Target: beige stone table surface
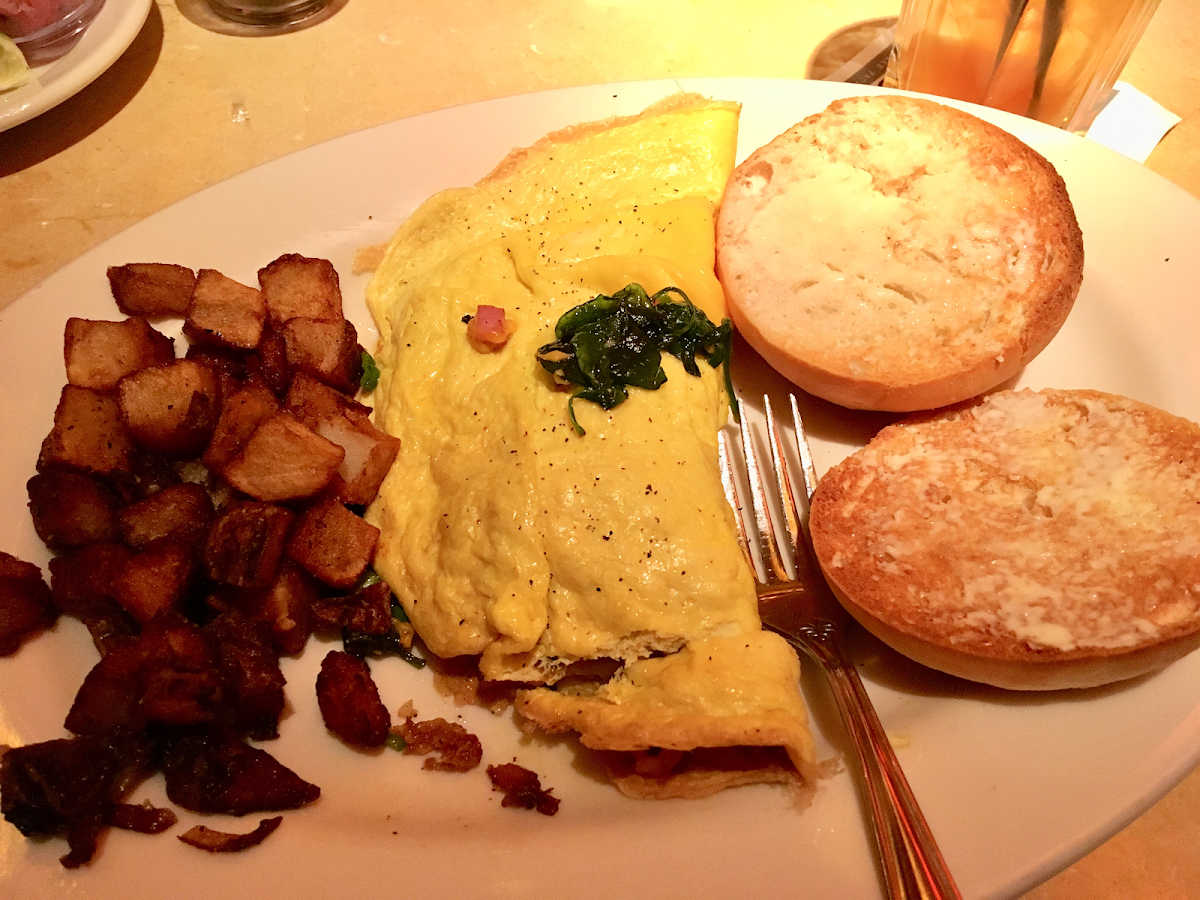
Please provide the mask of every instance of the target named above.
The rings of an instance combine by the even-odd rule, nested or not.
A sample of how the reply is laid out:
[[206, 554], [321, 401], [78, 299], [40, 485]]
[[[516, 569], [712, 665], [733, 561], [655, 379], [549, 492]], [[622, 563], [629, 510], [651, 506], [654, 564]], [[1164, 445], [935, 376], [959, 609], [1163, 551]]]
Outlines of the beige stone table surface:
[[[471, 101], [543, 89], [603, 82], [690, 76], [804, 78], [810, 56], [822, 38], [850, 22], [896, 13], [900, 0], [514, 0], [336, 0], [334, 13], [306, 30], [268, 37], [241, 37], [215, 33], [196, 24], [191, 0], [156, 0], [142, 30], [116, 63], [81, 92], [39, 117], [0, 133], [0, 308], [94, 245], [161, 209], [229, 176], [327, 139], [413, 114]], [[1096, 851], [1028, 895], [1033, 900], [1175, 900], [1200, 897], [1200, 772], [1195, 772], [1156, 806]], [[1200, 197], [1200, 4], [1193, 0], [1164, 0], [1122, 76], [1183, 119], [1147, 160], [1147, 166]]]

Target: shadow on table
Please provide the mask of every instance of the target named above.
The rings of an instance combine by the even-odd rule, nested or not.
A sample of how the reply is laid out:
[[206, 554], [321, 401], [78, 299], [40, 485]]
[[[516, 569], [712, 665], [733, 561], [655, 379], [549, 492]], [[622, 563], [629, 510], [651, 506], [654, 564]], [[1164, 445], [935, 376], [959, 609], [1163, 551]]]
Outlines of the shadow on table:
[[44, 161], [89, 136], [123, 109], [139, 92], [157, 63], [163, 44], [163, 21], [157, 4], [152, 4], [147, 20], [127, 50], [103, 73], [76, 94], [37, 117], [0, 133], [0, 177], [16, 173]]

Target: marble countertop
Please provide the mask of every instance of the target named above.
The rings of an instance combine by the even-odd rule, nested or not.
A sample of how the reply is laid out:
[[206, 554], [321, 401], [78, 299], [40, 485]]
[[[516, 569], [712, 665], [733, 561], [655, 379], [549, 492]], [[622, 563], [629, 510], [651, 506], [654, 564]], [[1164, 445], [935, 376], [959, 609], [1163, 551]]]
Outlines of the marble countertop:
[[[398, 118], [476, 100], [572, 85], [691, 76], [803, 78], [812, 52], [823, 38], [853, 21], [896, 14], [900, 0], [760, 0], [750, 5], [710, 0], [516, 0], [502, 5], [482, 0], [334, 0], [333, 14], [308, 29], [267, 38], [217, 34], [196, 24], [195, 0], [156, 0], [140, 33], [116, 63], [77, 95], [30, 121], [0, 133], [0, 309], [81, 253], [151, 214], [215, 182], [321, 141]], [[1141, 817], [1088, 856], [1027, 895], [1028, 900], [1091, 900], [1200, 897], [1200, 783], [1198, 770]], [[1145, 165], [1200, 197], [1200, 69], [1193, 61], [1200, 44], [1200, 5], [1191, 0], [1163, 0], [1122, 77], [1182, 119], [1150, 155]]]

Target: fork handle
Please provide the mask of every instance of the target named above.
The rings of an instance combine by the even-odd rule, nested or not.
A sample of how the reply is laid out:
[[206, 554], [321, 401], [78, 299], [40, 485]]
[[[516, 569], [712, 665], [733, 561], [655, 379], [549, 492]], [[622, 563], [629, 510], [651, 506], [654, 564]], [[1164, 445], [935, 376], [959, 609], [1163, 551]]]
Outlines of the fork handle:
[[828, 677], [840, 716], [854, 743], [865, 781], [873, 826], [882, 862], [885, 885], [891, 900], [960, 900], [961, 896], [906, 779], [887, 736], [853, 664], [848, 661], [840, 647], [822, 641], [796, 645], [817, 657]]

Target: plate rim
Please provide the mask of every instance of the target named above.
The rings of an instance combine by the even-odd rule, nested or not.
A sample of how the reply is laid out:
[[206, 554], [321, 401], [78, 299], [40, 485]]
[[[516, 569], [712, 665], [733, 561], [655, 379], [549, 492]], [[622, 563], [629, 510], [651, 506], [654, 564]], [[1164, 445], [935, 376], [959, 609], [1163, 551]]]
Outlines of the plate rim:
[[[585, 91], [619, 90], [629, 86], [670, 89], [681, 87], [716, 96], [721, 84], [733, 86], [731, 93], [740, 93], [735, 85], [750, 83], [762, 87], [772, 84], [795, 86], [800, 80], [789, 79], [707, 79], [698, 78], [624, 82], [537, 91], [457, 105], [370, 127], [305, 148], [219, 182], [143, 219], [73, 260], [0, 312], [0, 328], [16, 307], [35, 302], [36, 296], [64, 270], [80, 266], [88, 259], [103, 256], [106, 247], [132, 230], [139, 228], [177, 208], [217, 188], [231, 191], [230, 183], [242, 178], [255, 177], [254, 173], [314, 151], [327, 152], [337, 149], [335, 145], [348, 140], [369, 140], [368, 134], [377, 130], [394, 128], [417, 119], [429, 119], [483, 104], [495, 104], [551, 94], [572, 95]], [[1006, 887], [1026, 890], [1086, 853], [1120, 830], [1163, 796], [1200, 761], [1200, 747], [1195, 747], [1190, 762], [1183, 762], [1179, 757], [1171, 775], [1164, 774], [1157, 786], [1162, 790], [1154, 795], [1143, 795], [1137, 803], [1126, 807], [1127, 816], [1094, 828], [1089, 834], [1054, 854], [1035, 870], [1027, 871], [1020, 884], [1011, 884]], [[1116, 153], [1091, 142], [1092, 147], [1155, 178], [1193, 203], [1198, 202], [1175, 184]], [[984, 118], [1003, 121], [1008, 115], [985, 109]], [[855, 92], [874, 93], [879, 90], [867, 90], [851, 85]], [[954, 104], [974, 112], [979, 109], [968, 104]], [[1014, 116], [1020, 125], [1027, 126], [1032, 123]], [[1087, 140], [1073, 135], [1064, 135], [1072, 140]]]

